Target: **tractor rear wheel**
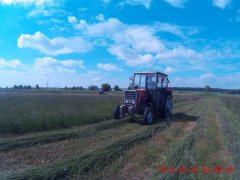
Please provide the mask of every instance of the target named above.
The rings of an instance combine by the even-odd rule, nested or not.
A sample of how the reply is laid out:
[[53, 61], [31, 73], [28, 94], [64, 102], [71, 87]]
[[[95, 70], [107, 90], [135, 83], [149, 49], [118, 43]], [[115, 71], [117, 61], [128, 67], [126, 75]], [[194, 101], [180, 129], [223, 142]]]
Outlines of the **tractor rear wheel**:
[[120, 105], [118, 105], [115, 110], [114, 113], [114, 119], [120, 119], [121, 116], [120, 111]]
[[145, 124], [149, 125], [153, 123], [154, 119], [154, 112], [152, 108], [150, 107], [149, 107], [145, 109], [143, 116], [143, 120], [144, 124]]
[[163, 116], [166, 118], [170, 116], [172, 112], [172, 96], [170, 95], [168, 95], [165, 101], [164, 112], [163, 111]]

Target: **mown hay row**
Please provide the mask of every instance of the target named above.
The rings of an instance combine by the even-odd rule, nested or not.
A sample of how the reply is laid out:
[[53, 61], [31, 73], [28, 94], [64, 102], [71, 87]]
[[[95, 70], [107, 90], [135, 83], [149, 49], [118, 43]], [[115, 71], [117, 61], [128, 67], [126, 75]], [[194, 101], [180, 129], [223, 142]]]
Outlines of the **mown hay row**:
[[34, 146], [34, 145], [52, 143], [58, 141], [67, 140], [65, 139], [83, 138], [88, 137], [94, 135], [98, 132], [112, 128], [116, 128], [126, 124], [127, 121], [125, 120], [118, 121], [114, 120], [114, 121], [105, 122], [90, 126], [83, 130], [72, 132], [69, 131], [65, 132], [60, 132], [43, 135], [36, 135], [32, 137], [24, 138], [17, 138], [13, 139], [13, 138], [0, 141], [0, 152], [5, 151], [16, 148]]
[[94, 169], [100, 169], [113, 161], [117, 158], [121, 156], [124, 152], [131, 148], [135, 145], [140, 143], [145, 140], [150, 138], [155, 135], [158, 130], [164, 130], [168, 126], [166, 122], [163, 126], [157, 126], [147, 127], [143, 130], [132, 134], [115, 142], [115, 143], [94, 150], [82, 155], [72, 157], [67, 160], [54, 163], [46, 166], [24, 170], [19, 172], [3, 172], [1, 176], [5, 179], [56, 179], [64, 177], [77, 172], [77, 173], [81, 174], [86, 173]]

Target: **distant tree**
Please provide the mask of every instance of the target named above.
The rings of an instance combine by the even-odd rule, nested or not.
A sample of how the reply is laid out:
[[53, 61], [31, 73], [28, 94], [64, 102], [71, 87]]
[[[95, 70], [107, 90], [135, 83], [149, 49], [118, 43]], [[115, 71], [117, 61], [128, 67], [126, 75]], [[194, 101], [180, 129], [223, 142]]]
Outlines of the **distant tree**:
[[210, 92], [211, 91], [211, 87], [207, 85], [204, 87], [204, 91], [206, 92]]
[[69, 87], [65, 86], [65, 90], [68, 90], [68, 88]]
[[114, 87], [114, 91], [121, 91], [121, 90], [118, 85], [115, 85]]
[[36, 89], [40, 89], [40, 88], [38, 84], [36, 84]]
[[111, 87], [109, 84], [105, 83], [101, 85], [103, 91], [108, 92], [110, 91]]
[[18, 89], [23, 89], [23, 85], [18, 85]]
[[19, 86], [15, 85], [14, 84], [13, 89], [18, 89], [18, 87]]
[[79, 88], [79, 90], [83, 90], [84, 89], [81, 85]]
[[98, 86], [92, 85], [91, 85], [87, 88], [90, 90], [98, 90], [99, 89]]
[[28, 84], [27, 89], [31, 89], [33, 88], [29, 85]]

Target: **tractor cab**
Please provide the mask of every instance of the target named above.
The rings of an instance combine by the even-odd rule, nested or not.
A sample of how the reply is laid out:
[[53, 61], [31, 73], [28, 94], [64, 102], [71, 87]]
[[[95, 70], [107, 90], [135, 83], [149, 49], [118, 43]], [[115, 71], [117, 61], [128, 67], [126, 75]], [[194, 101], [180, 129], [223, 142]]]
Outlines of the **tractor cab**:
[[127, 115], [133, 116], [137, 114], [143, 115], [143, 120], [145, 124], [150, 124], [153, 122], [155, 114], [161, 114], [165, 117], [167, 117], [171, 114], [172, 108], [172, 90], [167, 86], [170, 82], [168, 79], [168, 75], [163, 73], [157, 72], [138, 72], [134, 73], [132, 85], [132, 90], [128, 90], [124, 92], [124, 101], [122, 104], [118, 105], [114, 113], [114, 118], [117, 119], [123, 118]]

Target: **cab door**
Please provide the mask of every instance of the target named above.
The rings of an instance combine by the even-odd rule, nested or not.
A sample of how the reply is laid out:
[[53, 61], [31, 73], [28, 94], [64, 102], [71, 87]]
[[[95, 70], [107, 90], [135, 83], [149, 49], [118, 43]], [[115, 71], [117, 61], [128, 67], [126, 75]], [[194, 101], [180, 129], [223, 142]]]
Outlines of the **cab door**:
[[157, 108], [159, 111], [163, 110], [164, 106], [164, 83], [166, 78], [167, 77], [162, 74], [157, 74]]

